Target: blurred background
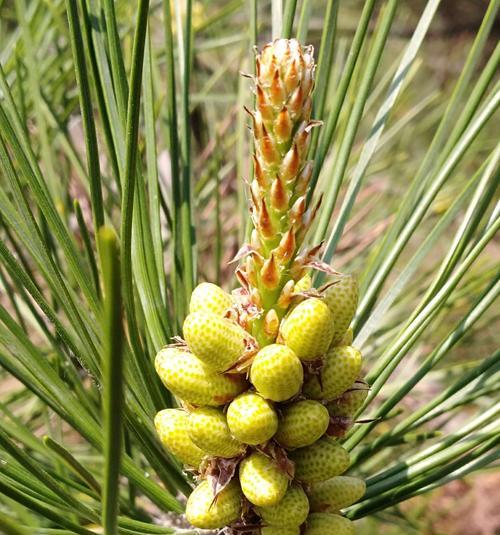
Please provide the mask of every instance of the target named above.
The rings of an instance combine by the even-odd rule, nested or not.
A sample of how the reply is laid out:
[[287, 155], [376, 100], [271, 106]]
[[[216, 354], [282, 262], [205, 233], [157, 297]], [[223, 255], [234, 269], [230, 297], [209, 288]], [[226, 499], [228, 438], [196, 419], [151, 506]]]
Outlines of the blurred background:
[[[193, 68], [191, 80], [190, 126], [193, 138], [194, 212], [198, 238], [200, 279], [219, 282], [228, 289], [234, 286], [232, 259], [245, 235], [246, 198], [244, 180], [249, 178], [251, 148], [244, 105], [251, 106], [250, 80], [241, 74], [252, 72], [253, 55], [251, 49], [256, 31], [258, 48], [271, 39], [271, 5], [266, 0], [258, 3], [258, 28], [250, 28], [248, 8], [243, 0], [210, 0], [193, 2]], [[339, 270], [356, 271], [362, 269], [384, 234], [411, 179], [421, 163], [458, 77], [489, 2], [484, 0], [443, 0], [404, 90], [392, 112], [379, 149], [369, 167], [364, 186], [338, 248], [332, 265]], [[454, 535], [500, 535], [500, 471], [496, 465], [359, 522], [359, 535], [387, 534]], [[60, 210], [78, 237], [80, 231], [71, 207], [71, 198], [79, 197], [86, 220], [91, 223], [87, 193], [82, 189], [79, 173], [84, 152], [81, 118], [75, 113], [78, 97], [74, 89], [73, 72], [68, 67], [68, 50], [66, 46], [40, 60], [43, 82], [40, 88], [45, 106], [42, 111], [44, 131], [58, 178], [51, 185]], [[472, 362], [479, 361], [498, 347], [500, 309], [493, 306], [446, 360], [446, 364], [432, 371], [401, 404], [401, 412], [407, 413], [442, 390]], [[360, 149], [400, 59], [401, 54], [426, 3], [422, 0], [402, 1], [367, 105], [350, 166], [354, 167]], [[406, 263], [498, 141], [500, 132], [497, 114], [473, 143], [466, 164], [459, 167], [456, 178], [441, 190], [427, 218], [400, 259], [401, 266]], [[469, 274], [449, 310], [425, 336], [425, 342], [399, 373], [410, 374], [427, 347], [433, 347], [470, 306], [470, 295], [483, 286], [500, 261], [500, 241], [489, 243], [486, 256]], [[11, 79], [27, 76], [15, 7], [13, 0], [0, 0], [0, 61]], [[343, 68], [363, 4], [360, 0], [341, 1], [338, 19], [339, 37], [330, 87], [333, 93]], [[461, 221], [457, 217], [436, 247], [442, 251], [429, 254], [416, 273], [415, 280], [391, 314], [405, 314], [417, 300]], [[164, 105], [164, 51], [161, 2], [151, 2], [151, 32], [157, 109]], [[311, 1], [310, 23], [304, 31], [308, 42], [318, 47], [324, 23], [325, 1]], [[52, 11], [56, 24], [49, 29], [40, 26], [34, 39], [44, 45], [44, 32], [54, 32], [47, 37], [57, 49], [57, 24], [66, 24], [60, 2], [48, 0], [36, 5]], [[130, 53], [134, 6], [124, 0], [115, 5], [122, 25], [125, 55]], [[165, 198], [170, 198], [169, 152], [159, 147], [158, 155], [160, 183]], [[19, 382], [0, 374], [1, 398], [23, 397]], [[319, 191], [325, 190], [335, 164], [338, 147], [333, 145], [320, 176]], [[500, 21], [497, 17], [480, 62], [485, 66], [500, 36]], [[436, 424], [437, 433], [446, 434], [460, 425], [460, 416], [448, 419], [446, 413]], [[15, 86], [20, 109], [30, 107], [30, 95]], [[36, 400], [31, 399], [19, 412], [19, 418], [31, 411], [36, 419]], [[39, 436], [45, 434], [47, 423], [40, 418], [35, 426]], [[112, 207], [116, 188], [109, 186], [106, 200]], [[35, 135], [42, 123], [27, 122]], [[12, 306], [5, 292], [0, 298], [5, 307]], [[167, 228], [169, 207], [164, 207], [163, 223]], [[399, 450], [397, 445], [391, 450], [396, 461]], [[339, 130], [346, 124], [346, 116], [341, 116]], [[381, 433], [390, 422], [381, 424], [376, 432]], [[396, 319], [388, 318], [387, 332]], [[461, 414], [464, 420], [469, 416], [466, 408]]]

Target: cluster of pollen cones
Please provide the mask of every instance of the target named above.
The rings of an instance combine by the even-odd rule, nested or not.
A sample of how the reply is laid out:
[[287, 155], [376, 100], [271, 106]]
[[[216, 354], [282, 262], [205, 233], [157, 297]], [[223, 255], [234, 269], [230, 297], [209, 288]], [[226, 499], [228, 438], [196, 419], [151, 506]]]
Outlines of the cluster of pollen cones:
[[[319, 123], [310, 120], [315, 70], [312, 47], [303, 47], [295, 40], [279, 39], [265, 46], [257, 57], [255, 82], [256, 110], [250, 112], [255, 143], [254, 178], [249, 185], [250, 210], [254, 226], [250, 243], [243, 246], [236, 259], [241, 262], [236, 271], [241, 287], [230, 295], [212, 283], [202, 283], [194, 290], [183, 328], [184, 339], [162, 349], [156, 357], [156, 369], [166, 387], [179, 399], [183, 408], [162, 410], [155, 418], [156, 429], [165, 447], [195, 474], [198, 484], [187, 501], [186, 517], [193, 526], [204, 529], [218, 529], [227, 534], [270, 535], [354, 535], [354, 524], [340, 512], [360, 499], [366, 490], [363, 480], [343, 475], [350, 465], [349, 455], [340, 442], [366, 398], [369, 386], [360, 378], [363, 357], [352, 345], [351, 323], [359, 300], [356, 278], [333, 271], [316, 258], [320, 248], [301, 249], [318, 206], [308, 208], [306, 198], [313, 165], [307, 158], [311, 129]], [[327, 271], [332, 278], [323, 288], [313, 289], [309, 270], [317, 268]]]

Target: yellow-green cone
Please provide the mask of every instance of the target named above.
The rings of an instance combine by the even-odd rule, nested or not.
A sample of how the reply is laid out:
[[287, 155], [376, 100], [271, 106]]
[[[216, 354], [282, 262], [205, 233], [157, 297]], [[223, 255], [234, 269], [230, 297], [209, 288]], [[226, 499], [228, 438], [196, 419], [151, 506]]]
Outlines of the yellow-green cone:
[[278, 466], [276, 462], [259, 452], [255, 452], [241, 462], [239, 470], [239, 477], [242, 490], [247, 499], [256, 506], [265, 507], [276, 505], [283, 499], [288, 488], [288, 479], [286, 475]]
[[342, 337], [340, 341], [339, 342], [334, 344], [333, 341], [331, 345], [331, 346], [335, 345], [340, 346], [348, 346], [352, 345], [354, 337], [354, 335], [352, 327], [349, 327]]
[[300, 526], [306, 519], [309, 513], [309, 500], [304, 490], [298, 485], [292, 485], [287, 491], [283, 499], [277, 505], [266, 507], [260, 507], [256, 508], [256, 512], [260, 515], [265, 524], [285, 527], [286, 526]]
[[[314, 85], [314, 63], [312, 47], [302, 47], [297, 40], [279, 39], [266, 45], [256, 59], [255, 95], [256, 107], [255, 111], [248, 110], [251, 116], [254, 139], [254, 176], [249, 189], [254, 232], [252, 236], [252, 249], [257, 254], [246, 257], [239, 269], [239, 276], [246, 278], [254, 304], [263, 310], [262, 320], [276, 305], [282, 291], [289, 282], [294, 282], [303, 275], [301, 268], [292, 273], [291, 267], [312, 219], [312, 209], [306, 206], [306, 193], [312, 174], [312, 162], [306, 161], [313, 128], [320, 123], [310, 120], [312, 105], [311, 93]], [[270, 343], [275, 340], [276, 334], [265, 329], [260, 319], [252, 325], [253, 333], [260, 342]], [[286, 304], [281, 307], [280, 314], [287, 308]]]
[[155, 364], [157, 372], [166, 387], [176, 396], [189, 404], [198, 405], [220, 406], [227, 403], [247, 388], [248, 384], [241, 376], [230, 376], [211, 371], [204, 366], [202, 362], [186, 350], [174, 347], [166, 347], [160, 351], [156, 357]]
[[309, 274], [305, 274], [302, 278], [298, 280], [294, 286], [294, 293], [297, 293], [304, 292], [311, 289], [312, 285], [312, 279], [310, 275]]
[[193, 526], [203, 529], [220, 529], [234, 522], [240, 517], [242, 508], [242, 495], [241, 490], [236, 480], [234, 480], [218, 494], [218, 496], [214, 499], [213, 489], [209, 482], [205, 480], [197, 486], [191, 494], [186, 505], [186, 518]]
[[268, 401], [264, 399], [259, 395], [254, 393], [244, 393], [232, 401], [229, 406], [227, 412], [227, 421], [231, 434], [239, 441], [251, 445], [257, 445], [269, 441], [275, 434], [278, 427], [278, 417], [274, 409]]
[[339, 397], [330, 402], [326, 406], [330, 415], [330, 416], [353, 417], [361, 407], [366, 399], [369, 391], [368, 388], [364, 388], [356, 389], [356, 383], [352, 389], [345, 392]]
[[295, 478], [302, 482], [310, 484], [327, 480], [335, 476], [342, 474], [349, 466], [349, 456], [346, 450], [335, 441], [328, 437], [324, 437], [312, 445], [291, 452], [289, 456], [291, 460], [295, 462]]
[[247, 334], [242, 327], [229, 320], [210, 313], [200, 311], [189, 314], [184, 321], [183, 330], [184, 337], [192, 353], [208, 367], [215, 371], [225, 371], [231, 367], [245, 351]]
[[307, 520], [307, 527], [303, 535], [355, 535], [355, 528], [353, 522], [345, 518], [338, 515], [325, 513], [312, 513]]
[[157, 432], [163, 445], [182, 463], [193, 467], [198, 468], [206, 453], [196, 445], [191, 439], [188, 432], [188, 425], [189, 415], [185, 411], [178, 409], [166, 409], [157, 413], [154, 421]]
[[257, 390], [263, 397], [278, 402], [287, 400], [298, 394], [301, 388], [303, 380], [303, 369], [300, 361], [294, 351], [285, 345], [277, 344], [272, 344], [261, 349], [256, 356], [252, 365], [250, 375], [250, 380]]
[[305, 400], [296, 402], [283, 408], [277, 433], [274, 439], [287, 449], [301, 448], [312, 444], [324, 435], [328, 427], [330, 418], [327, 410], [323, 405], [316, 401], [310, 400]]
[[320, 400], [331, 400], [338, 397], [351, 387], [355, 382], [361, 370], [362, 364], [362, 357], [360, 352], [356, 349], [350, 346], [337, 346], [330, 349], [327, 354], [324, 365], [320, 373], [320, 377], [312, 376], [305, 382], [303, 391], [309, 398]]
[[244, 446], [239, 441], [232, 437], [227, 423], [226, 416], [221, 409], [210, 407], [202, 407], [192, 411], [189, 417], [188, 426], [189, 434], [193, 442], [210, 456], [229, 458], [237, 456], [244, 451]]
[[219, 316], [223, 316], [233, 303], [231, 296], [225, 292], [222, 288], [213, 283], [203, 282], [194, 289], [191, 296], [189, 310], [190, 313], [199, 312], [205, 312], [212, 313]]
[[308, 493], [312, 511], [319, 512], [331, 512], [340, 510], [357, 502], [365, 494], [366, 488], [365, 482], [361, 479], [348, 476], [337, 476], [325, 481], [317, 483], [311, 486]]
[[330, 345], [334, 331], [334, 323], [332, 314], [327, 306], [321, 299], [315, 298], [310, 298], [298, 304], [283, 321], [280, 330], [281, 337], [284, 343], [294, 351], [299, 358], [304, 361], [314, 360], [324, 355]]
[[359, 290], [357, 280], [353, 275], [343, 275], [337, 282], [328, 288], [324, 293], [324, 301], [327, 305], [332, 313], [334, 324], [334, 334], [332, 340], [332, 345], [338, 345], [348, 329], [356, 310], [358, 304]]

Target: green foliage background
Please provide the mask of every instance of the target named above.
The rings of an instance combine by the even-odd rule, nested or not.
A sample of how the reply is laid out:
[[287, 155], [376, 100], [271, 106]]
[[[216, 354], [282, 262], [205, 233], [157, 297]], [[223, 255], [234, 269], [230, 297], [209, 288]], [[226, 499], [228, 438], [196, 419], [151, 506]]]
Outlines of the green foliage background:
[[0, 0], [0, 392], [0, 525], [7, 534], [94, 533], [104, 526], [107, 533], [170, 533], [176, 529], [166, 512], [180, 513], [191, 482], [159, 443], [151, 421], [156, 411], [174, 402], [156, 377], [152, 363], [157, 350], [179, 331], [195, 281], [209, 279], [231, 289], [235, 283], [229, 262], [246, 236], [248, 217], [244, 179], [251, 176], [251, 147], [243, 105], [251, 103], [250, 81], [239, 72], [252, 73], [253, 45], [261, 46], [275, 35], [298, 36], [302, 42], [315, 44], [318, 67], [313, 116], [325, 123], [312, 142], [311, 156], [316, 162], [313, 196], [325, 195], [310, 243], [325, 240], [324, 260], [340, 270], [360, 274], [361, 300], [355, 323], [355, 344], [364, 352], [371, 393], [362, 417], [371, 423], [357, 425], [345, 441], [353, 456], [352, 472], [368, 479], [367, 497], [346, 512], [369, 534], [380, 519], [404, 533], [419, 532], [419, 520], [400, 503], [477, 470], [498, 466], [500, 357], [497, 344], [499, 279], [497, 233], [500, 222], [498, 199], [499, 169], [498, 119], [500, 47], [497, 43], [499, 1], [458, 3], [455, 10], [446, 2], [296, 0], [204, 2], [81, 0]]

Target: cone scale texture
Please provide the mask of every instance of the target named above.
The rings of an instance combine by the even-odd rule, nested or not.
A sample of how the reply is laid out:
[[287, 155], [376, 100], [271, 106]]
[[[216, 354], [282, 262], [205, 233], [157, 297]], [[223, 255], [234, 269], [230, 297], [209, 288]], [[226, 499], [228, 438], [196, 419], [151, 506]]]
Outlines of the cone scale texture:
[[[165, 409], [157, 414], [155, 423], [162, 445], [194, 474], [196, 485], [186, 505], [186, 518], [195, 529], [219, 529], [228, 535], [244, 532], [253, 535], [355, 535], [354, 524], [339, 513], [363, 497], [365, 486], [363, 480], [343, 475], [350, 463], [348, 452], [342, 447], [341, 439], [366, 399], [368, 385], [361, 380], [362, 354], [352, 346], [353, 333], [350, 325], [357, 307], [358, 289], [355, 277], [326, 268], [318, 261], [319, 247], [305, 248], [305, 239], [318, 207], [305, 205], [314, 163], [307, 158], [312, 129], [320, 125], [311, 118], [315, 66], [312, 47], [301, 46], [297, 40], [278, 39], [266, 45], [256, 57], [255, 110], [249, 110], [254, 146], [254, 176], [249, 182], [250, 215], [253, 225], [250, 243], [244, 244], [238, 254], [236, 275], [241, 287], [230, 294], [215, 284], [203, 282], [194, 289], [183, 327], [183, 338], [160, 350], [155, 361], [156, 370], [166, 388], [176, 397], [182, 409]], [[312, 288], [311, 268], [319, 268], [336, 275], [323, 288]]]

